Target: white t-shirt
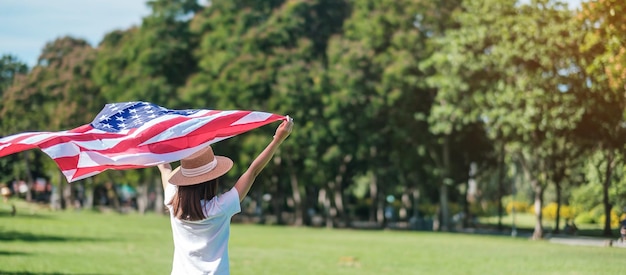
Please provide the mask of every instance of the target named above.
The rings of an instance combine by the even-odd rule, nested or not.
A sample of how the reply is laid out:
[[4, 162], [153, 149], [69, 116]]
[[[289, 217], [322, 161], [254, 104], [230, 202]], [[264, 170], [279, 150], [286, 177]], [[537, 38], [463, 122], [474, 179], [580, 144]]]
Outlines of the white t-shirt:
[[238, 192], [235, 188], [208, 201], [201, 201], [206, 219], [198, 221], [184, 221], [177, 218], [173, 215], [173, 207], [169, 204], [176, 193], [177, 187], [168, 183], [164, 193], [164, 202], [169, 210], [174, 243], [174, 257], [171, 275], [182, 274], [186, 275], [199, 274], [229, 274], [228, 244], [230, 228], [230, 221], [233, 216], [241, 211]]

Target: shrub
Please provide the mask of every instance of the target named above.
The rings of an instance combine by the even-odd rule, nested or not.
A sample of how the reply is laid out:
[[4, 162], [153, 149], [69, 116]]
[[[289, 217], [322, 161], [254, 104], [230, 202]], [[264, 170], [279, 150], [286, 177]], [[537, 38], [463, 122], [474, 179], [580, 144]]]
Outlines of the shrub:
[[[557, 207], [558, 207], [557, 203], [553, 202], [552, 202], [543, 207], [542, 212], [543, 217], [550, 220], [555, 220], [557, 215]], [[575, 213], [572, 207], [570, 207], [567, 205], [561, 205], [560, 210], [560, 218], [568, 219], [572, 219], [575, 217]]]
[[515, 209], [516, 213], [520, 213], [528, 211], [528, 209], [530, 206], [528, 203], [519, 201], [509, 201], [506, 206], [506, 210], [507, 214], [511, 214], [513, 210], [513, 207], [515, 207]]
[[498, 205], [493, 202], [489, 201], [480, 201], [482, 202], [478, 202], [470, 204], [470, 211], [473, 215], [480, 216], [488, 216], [495, 215], [498, 213], [497, 206]]
[[594, 218], [593, 214], [592, 214], [588, 212], [583, 212], [576, 217], [574, 221], [577, 224], [592, 224], [596, 223], [596, 220]]

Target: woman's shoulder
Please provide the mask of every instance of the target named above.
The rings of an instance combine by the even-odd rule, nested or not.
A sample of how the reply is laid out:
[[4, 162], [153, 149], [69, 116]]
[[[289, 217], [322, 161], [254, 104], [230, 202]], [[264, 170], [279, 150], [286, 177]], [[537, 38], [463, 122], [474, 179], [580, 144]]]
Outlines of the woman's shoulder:
[[212, 199], [206, 204], [207, 216], [213, 216], [221, 214], [233, 215], [239, 208], [239, 196], [235, 188], [233, 188], [225, 192], [218, 195]]

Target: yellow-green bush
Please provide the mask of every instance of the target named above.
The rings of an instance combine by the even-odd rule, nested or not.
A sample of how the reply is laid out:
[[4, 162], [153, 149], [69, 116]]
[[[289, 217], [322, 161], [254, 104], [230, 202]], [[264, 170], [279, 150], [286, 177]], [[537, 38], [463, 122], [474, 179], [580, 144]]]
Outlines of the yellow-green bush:
[[574, 221], [577, 224], [592, 224], [596, 223], [596, 219], [595, 219], [593, 214], [589, 212], [583, 212], [576, 217]]
[[515, 209], [516, 213], [520, 213], [528, 211], [529, 206], [530, 207], [529, 203], [525, 202], [517, 201], [509, 201], [506, 206], [506, 210], [507, 214], [511, 214], [513, 210], [513, 207], [515, 207]]
[[[558, 207], [557, 203], [553, 202], [546, 205], [546, 206], [542, 208], [542, 214], [545, 219], [551, 220], [555, 220], [557, 215], [557, 207]], [[566, 219], [572, 219], [576, 216], [574, 210], [570, 207], [566, 205], [561, 205], [560, 210], [560, 217]]]

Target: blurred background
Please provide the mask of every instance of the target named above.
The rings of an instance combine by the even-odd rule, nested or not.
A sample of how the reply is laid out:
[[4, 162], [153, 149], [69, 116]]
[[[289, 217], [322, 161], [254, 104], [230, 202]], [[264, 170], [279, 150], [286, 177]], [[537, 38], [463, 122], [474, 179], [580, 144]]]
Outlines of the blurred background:
[[[215, 0], [91, 1], [87, 3], [68, 0], [33, 4], [0, 3], [0, 56], [0, 137], [27, 131], [61, 131], [89, 123], [106, 103], [138, 100], [152, 102], [171, 109], [259, 110], [293, 116], [297, 126], [271, 165], [261, 174], [243, 205], [243, 213], [235, 218], [237, 222], [342, 228], [388, 228], [414, 230], [456, 231], [481, 229], [515, 233], [520, 226], [536, 239], [548, 233], [574, 233], [577, 227], [593, 228], [603, 236], [617, 236], [620, 221], [626, 218], [626, 135], [626, 3], [604, 0], [591, 1], [433, 0]], [[115, 212], [164, 213], [159, 175], [157, 168], [107, 172], [69, 185], [53, 161], [37, 149], [0, 158], [0, 180], [4, 197], [35, 202], [52, 208]], [[229, 187], [270, 140], [276, 124], [215, 144], [215, 153], [231, 157], [236, 163], [223, 188]]]

